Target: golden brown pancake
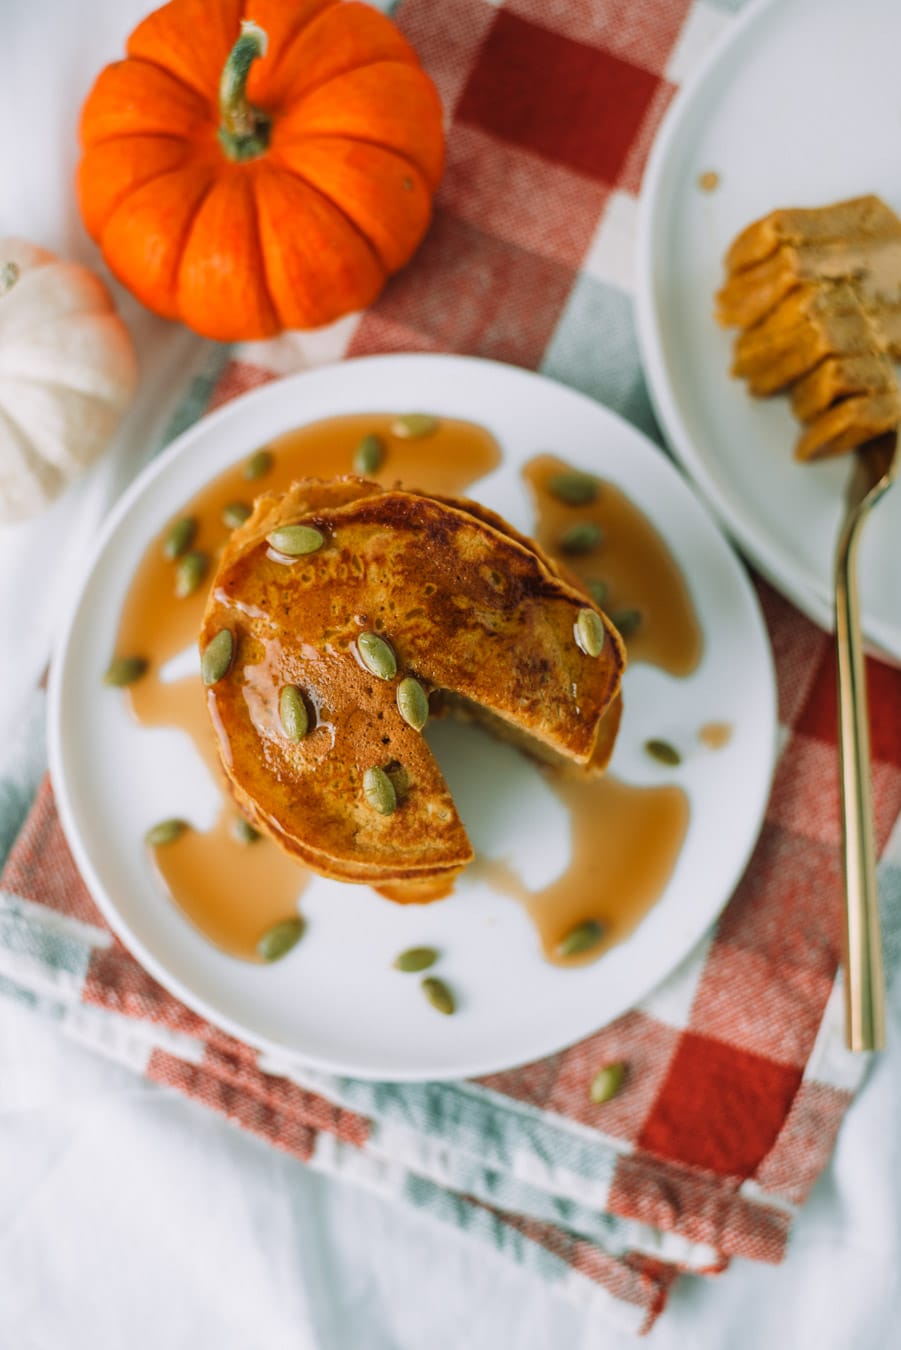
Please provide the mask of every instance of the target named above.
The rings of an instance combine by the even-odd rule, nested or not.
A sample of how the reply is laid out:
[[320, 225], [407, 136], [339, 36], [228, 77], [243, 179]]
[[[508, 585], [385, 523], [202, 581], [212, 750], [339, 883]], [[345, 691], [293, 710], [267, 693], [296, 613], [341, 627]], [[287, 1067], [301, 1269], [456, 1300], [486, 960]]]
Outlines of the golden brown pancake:
[[[432, 700], [472, 710], [542, 757], [602, 769], [615, 740], [625, 648], [614, 627], [535, 545], [484, 507], [349, 478], [297, 482], [286, 495], [260, 497], [249, 520], [233, 534], [218, 564], [200, 635], [201, 651], [224, 628], [235, 637], [231, 668], [207, 690], [208, 705], [228, 786], [242, 811], [304, 864], [330, 877], [370, 884], [395, 899], [428, 899], [444, 893], [473, 853], [449, 792], [422, 732], [405, 720], [397, 706], [400, 681], [412, 676]], [[268, 541], [274, 530], [297, 523], [318, 530], [322, 545], [302, 556], [285, 556]], [[280, 716], [280, 694], [286, 685], [298, 689], [309, 721], [306, 735], [290, 740]], [[383, 678], [364, 662], [368, 633], [382, 638], [396, 659], [396, 671]], [[387, 815], [374, 807], [363, 776], [374, 769], [388, 776], [397, 802]], [[597, 656], [584, 650], [586, 625], [603, 641]]]

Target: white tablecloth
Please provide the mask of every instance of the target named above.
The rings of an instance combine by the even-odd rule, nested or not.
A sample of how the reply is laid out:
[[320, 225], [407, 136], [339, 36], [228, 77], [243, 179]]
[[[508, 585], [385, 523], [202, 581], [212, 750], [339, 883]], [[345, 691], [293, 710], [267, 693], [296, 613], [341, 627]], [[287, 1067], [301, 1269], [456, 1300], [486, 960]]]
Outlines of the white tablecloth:
[[[348, 1185], [323, 1179], [177, 1095], [149, 1084], [60, 1038], [54, 1028], [0, 997], [0, 1350], [176, 1350], [314, 1347], [318, 1350], [583, 1350], [632, 1346], [631, 1339], [598, 1325], [496, 1257]], [[646, 1344], [653, 1350], [851, 1350], [883, 1350], [901, 1343], [901, 995], [892, 1001], [889, 1052], [880, 1059], [842, 1129], [835, 1158], [800, 1217], [786, 1262], [776, 1269], [739, 1261], [718, 1281], [684, 1280]], [[97, 262], [73, 204], [78, 110], [97, 70], [118, 55], [149, 0], [5, 0], [0, 157], [0, 234], [20, 234], [77, 260]], [[45, 516], [29, 525], [0, 529], [0, 745], [6, 744], [42, 668], [78, 561], [108, 503], [162, 434], [191, 362], [203, 358], [202, 345], [181, 329], [156, 321], [125, 296], [121, 307], [136, 340], [142, 367], [141, 392], [112, 454]]]

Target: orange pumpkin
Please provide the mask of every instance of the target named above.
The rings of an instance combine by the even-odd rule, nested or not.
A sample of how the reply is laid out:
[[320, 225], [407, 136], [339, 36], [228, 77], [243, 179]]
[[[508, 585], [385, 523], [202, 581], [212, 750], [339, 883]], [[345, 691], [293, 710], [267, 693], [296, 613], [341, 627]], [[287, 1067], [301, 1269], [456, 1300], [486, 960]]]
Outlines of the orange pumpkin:
[[150, 309], [217, 340], [260, 338], [288, 328], [316, 327], [372, 303], [389, 275], [407, 262], [427, 229], [443, 162], [442, 108], [412, 48], [383, 14], [353, 0], [173, 0], [146, 18], [129, 37], [126, 59], [103, 69], [83, 107], [78, 188], [82, 216], [112, 272]]

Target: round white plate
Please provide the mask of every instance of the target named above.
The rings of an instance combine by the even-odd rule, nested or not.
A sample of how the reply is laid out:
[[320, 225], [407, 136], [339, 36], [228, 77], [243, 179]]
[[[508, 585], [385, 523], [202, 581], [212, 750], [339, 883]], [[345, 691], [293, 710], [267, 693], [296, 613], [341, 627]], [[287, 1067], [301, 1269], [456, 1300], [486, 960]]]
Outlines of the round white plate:
[[[785, 397], [756, 401], [728, 374], [734, 333], [720, 329], [713, 319], [713, 296], [722, 280], [722, 257], [742, 227], [778, 206], [817, 206], [872, 192], [900, 211], [901, 82], [897, 73], [901, 46], [901, 3], [891, 0], [765, 0], [737, 21], [729, 36], [675, 100], [656, 141], [647, 169], [640, 210], [638, 281], [639, 334], [652, 399], [667, 439], [741, 548], [772, 583], [822, 626], [832, 627], [832, 563], [850, 460], [804, 466], [791, 459], [798, 430]], [[868, 522], [861, 545], [861, 592], [865, 636], [873, 647], [901, 662], [901, 491], [889, 494]], [[711, 170], [721, 177], [712, 193], [699, 189], [698, 176]]]
[[[466, 358], [412, 355], [367, 358], [284, 379], [236, 401], [193, 426], [135, 481], [106, 524], [56, 652], [50, 688], [50, 764], [64, 827], [84, 878], [112, 927], [147, 969], [187, 1004], [240, 1038], [340, 1073], [397, 1080], [459, 1077], [501, 1069], [553, 1052], [598, 1028], [641, 998], [702, 936], [736, 884], [757, 836], [769, 790], [775, 743], [774, 681], [767, 635], [745, 573], [707, 514], [663, 455], [631, 427], [584, 396], [524, 370]], [[300, 422], [354, 412], [403, 410], [411, 405], [480, 422], [495, 435], [503, 451], [503, 465], [474, 487], [473, 494], [527, 531], [532, 517], [519, 469], [533, 455], [548, 450], [617, 482], [656, 524], [680, 562], [702, 622], [706, 652], [697, 673], [684, 681], [639, 664], [626, 673], [625, 712], [613, 766], [618, 775], [634, 783], [679, 782], [690, 796], [691, 819], [678, 864], [665, 893], [631, 938], [585, 969], [561, 970], [544, 961], [534, 932], [521, 907], [465, 873], [452, 897], [428, 907], [398, 906], [367, 889], [315, 878], [302, 897], [308, 932], [291, 955], [272, 967], [246, 964], [218, 952], [183, 917], [151, 873], [141, 835], [154, 820], [175, 814], [213, 823], [219, 791], [183, 733], [140, 727], [101, 683], [127, 586], [147, 542], [217, 471]], [[511, 748], [470, 729], [437, 725], [429, 732], [477, 852], [514, 858], [532, 885], [543, 886], [564, 869], [569, 851], [567, 818], [537, 769]], [[442, 949], [441, 970], [461, 996], [455, 1017], [439, 1017], [420, 995], [418, 981], [390, 969], [397, 951], [422, 942]], [[722, 751], [690, 753], [676, 771], [655, 764], [640, 747], [652, 734], [690, 745], [704, 721], [733, 723], [735, 736]]]

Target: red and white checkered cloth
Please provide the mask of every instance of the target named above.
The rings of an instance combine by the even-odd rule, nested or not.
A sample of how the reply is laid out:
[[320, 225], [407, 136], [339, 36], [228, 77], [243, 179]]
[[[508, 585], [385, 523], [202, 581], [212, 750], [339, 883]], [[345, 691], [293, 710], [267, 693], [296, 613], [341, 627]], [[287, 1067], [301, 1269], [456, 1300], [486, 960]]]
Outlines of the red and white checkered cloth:
[[[296, 1063], [275, 1064], [202, 1020], [159, 987], [109, 932], [68, 854], [46, 779], [7, 861], [0, 892], [0, 974], [17, 995], [59, 1018], [68, 1030], [308, 1162], [392, 1193], [511, 1256], [579, 1299], [639, 1331], [651, 1326], [680, 1270], [717, 1274], [735, 1255], [776, 1262], [784, 1255], [793, 1214], [822, 1172], [863, 1065], [842, 1049], [842, 1008], [836, 973], [840, 950], [841, 898], [833, 661], [830, 640], [763, 584], [760, 593], [776, 657], [783, 746], [763, 833], [748, 870], [714, 932], [666, 983], [635, 1009], [578, 1045], [545, 1060], [471, 1084], [375, 1085], [312, 1076]], [[586, 391], [656, 435], [639, 366], [629, 290], [636, 195], [649, 145], [678, 82], [730, 17], [715, 4], [680, 0], [456, 0], [405, 0], [394, 15], [435, 79], [449, 117], [448, 164], [433, 226], [419, 253], [371, 310], [315, 335], [292, 335], [236, 353], [209, 394], [214, 404], [289, 370], [349, 354], [409, 350], [468, 352], [538, 369]], [[884, 887], [901, 892], [901, 672], [870, 662], [875, 808]], [[622, 1093], [603, 1107], [592, 1103], [587, 1086], [600, 1064], [625, 1060], [630, 1070]]]

